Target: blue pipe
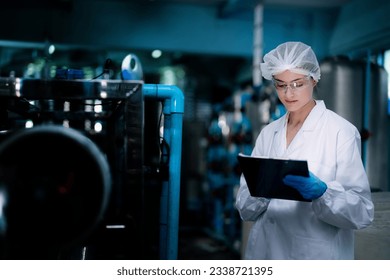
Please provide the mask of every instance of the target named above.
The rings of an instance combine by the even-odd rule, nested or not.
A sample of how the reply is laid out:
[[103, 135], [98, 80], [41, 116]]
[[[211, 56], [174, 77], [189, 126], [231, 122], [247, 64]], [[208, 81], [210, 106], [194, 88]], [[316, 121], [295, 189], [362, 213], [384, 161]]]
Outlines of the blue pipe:
[[170, 107], [168, 110], [172, 113], [179, 113], [184, 114], [184, 96], [182, 92], [178, 87], [173, 85], [151, 84], [143, 84], [143, 93], [145, 97], [153, 99], [162, 100], [170, 100]]
[[163, 110], [164, 116], [164, 138], [170, 148], [169, 167], [169, 178], [167, 182], [163, 182], [163, 188], [160, 200], [160, 258], [165, 259], [177, 259], [178, 245], [179, 221], [180, 191], [181, 158], [182, 140], [182, 131], [184, 108], [184, 96], [182, 92], [178, 87], [169, 85], [144, 84], [142, 92], [145, 98], [150, 99], [165, 101]]

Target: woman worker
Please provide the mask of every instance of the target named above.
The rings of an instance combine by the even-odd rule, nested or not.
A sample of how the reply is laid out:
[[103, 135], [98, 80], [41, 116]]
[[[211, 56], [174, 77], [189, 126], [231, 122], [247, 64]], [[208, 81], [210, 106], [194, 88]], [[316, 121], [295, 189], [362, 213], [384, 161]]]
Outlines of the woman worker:
[[308, 161], [310, 177], [290, 175], [284, 176], [284, 183], [298, 190], [302, 196], [312, 202], [262, 198], [250, 196], [245, 178], [241, 176], [239, 190], [236, 197], [236, 206], [242, 219], [254, 222], [249, 234], [245, 255], [245, 259], [354, 259], [354, 230], [369, 226], [373, 220], [374, 211], [369, 184], [360, 155], [361, 141], [358, 130], [350, 123], [335, 113], [327, 109], [323, 101], [313, 99], [313, 90], [320, 78], [320, 69], [316, 56], [310, 47], [300, 42], [286, 42], [266, 54], [260, 66], [264, 79], [273, 80], [279, 99], [288, 111], [285, 115], [269, 124], [260, 132], [251, 156], [264, 156], [272, 158], [286, 158]]

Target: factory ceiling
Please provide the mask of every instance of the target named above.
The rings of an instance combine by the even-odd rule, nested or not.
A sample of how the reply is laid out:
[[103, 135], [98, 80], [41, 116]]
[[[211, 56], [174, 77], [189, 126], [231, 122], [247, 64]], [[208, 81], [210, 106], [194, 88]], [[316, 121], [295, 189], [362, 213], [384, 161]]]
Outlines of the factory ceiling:
[[[87, 64], [93, 67], [101, 66], [107, 57], [118, 61], [130, 51], [139, 55], [146, 71], [152, 73], [165, 66], [174, 63], [189, 65], [198, 72], [222, 74], [229, 79], [251, 63], [253, 42], [252, 35], [254, 6], [261, 1], [265, 9], [288, 11], [277, 14], [273, 22], [267, 26], [268, 47], [283, 39], [300, 38], [313, 43], [319, 52], [326, 54], [327, 48], [323, 41], [329, 40], [331, 34], [328, 30], [334, 22], [322, 24], [323, 15], [315, 14], [320, 9], [328, 11], [337, 9], [356, 0], [175, 0], [14, 0], [4, 2], [0, 11], [0, 24], [5, 27], [0, 31], [0, 69], [2, 75], [7, 75], [11, 68], [21, 68], [46, 52], [49, 44], [54, 43], [58, 49], [52, 57], [60, 64], [72, 63], [75, 68]], [[151, 58], [150, 53], [155, 48], [161, 49], [164, 55], [158, 60]], [[190, 14], [179, 14], [183, 11], [191, 11], [188, 7], [195, 8], [194, 18], [189, 18]], [[121, 7], [135, 7], [139, 10], [121, 10]], [[306, 10], [305, 14], [301, 15], [296, 10]], [[85, 9], [81, 12], [77, 10], [81, 5]], [[320, 28], [320, 32], [316, 32], [315, 28]]]
[[[235, 0], [146, 0], [152, 3], [172, 3], [181, 4], [186, 3], [188, 4], [216, 6], [217, 5], [232, 5], [244, 7], [251, 8], [257, 3], [262, 3], [266, 6], [290, 6], [313, 7], [334, 7], [343, 5], [352, 0], [349, 0], [295, 0]], [[118, 1], [130, 1], [128, 0], [115, 0]], [[136, 0], [139, 1], [146, 1], [144, 0]]]

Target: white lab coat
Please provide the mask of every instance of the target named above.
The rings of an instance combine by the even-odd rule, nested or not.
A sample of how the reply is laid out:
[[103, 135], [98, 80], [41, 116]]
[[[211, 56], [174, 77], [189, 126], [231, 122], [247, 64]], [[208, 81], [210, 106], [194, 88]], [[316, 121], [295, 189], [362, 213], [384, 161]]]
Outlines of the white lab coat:
[[333, 112], [327, 109], [323, 101], [316, 101], [316, 105], [312, 110], [294, 139], [286, 150], [286, 128], [287, 114], [265, 127], [258, 136], [252, 155], [307, 160], [310, 171], [327, 184], [327, 190], [321, 197], [311, 202], [301, 202], [277, 199], [256, 198], [250, 196], [244, 177], [241, 175], [240, 186], [236, 199], [236, 206], [242, 219], [246, 221], [254, 221], [249, 236], [245, 255], [245, 259], [354, 259], [354, 229], [360, 229], [368, 226], [373, 221], [374, 211], [369, 184], [362, 162], [360, 152], [361, 142], [359, 133], [353, 125]]

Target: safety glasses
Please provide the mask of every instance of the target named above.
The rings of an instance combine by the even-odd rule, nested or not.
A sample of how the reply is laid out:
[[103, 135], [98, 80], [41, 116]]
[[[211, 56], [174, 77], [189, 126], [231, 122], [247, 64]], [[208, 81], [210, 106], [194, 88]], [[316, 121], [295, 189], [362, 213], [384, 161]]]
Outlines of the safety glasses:
[[273, 79], [273, 82], [275, 87], [278, 92], [281, 92], [286, 93], [288, 88], [290, 88], [292, 92], [298, 91], [303, 89], [308, 85], [310, 84], [310, 76], [306, 76], [303, 78], [301, 78], [293, 81], [289, 83], [275, 79]]

